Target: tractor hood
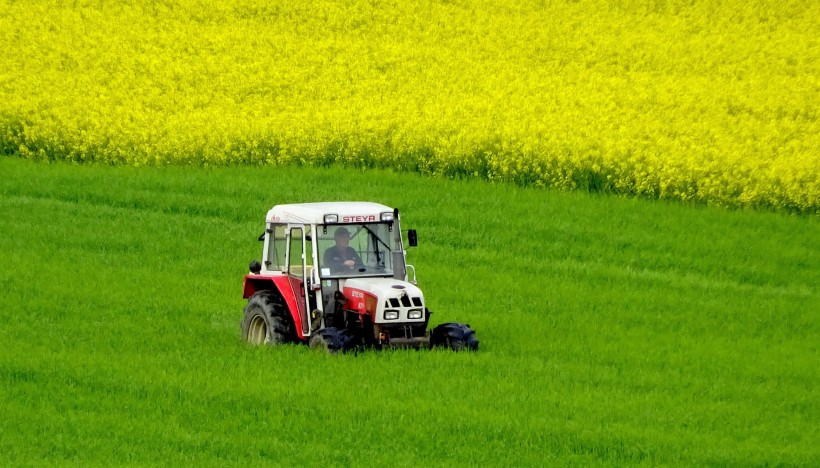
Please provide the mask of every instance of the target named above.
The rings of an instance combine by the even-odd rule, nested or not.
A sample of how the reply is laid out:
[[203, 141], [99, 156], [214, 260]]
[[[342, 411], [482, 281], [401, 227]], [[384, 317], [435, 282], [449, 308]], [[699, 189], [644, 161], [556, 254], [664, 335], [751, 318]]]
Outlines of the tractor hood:
[[374, 322], [387, 324], [391, 323], [424, 322], [425, 310], [423, 294], [419, 288], [411, 283], [393, 278], [351, 278], [346, 281], [343, 287], [343, 292], [347, 300], [347, 307], [360, 313], [370, 314]]

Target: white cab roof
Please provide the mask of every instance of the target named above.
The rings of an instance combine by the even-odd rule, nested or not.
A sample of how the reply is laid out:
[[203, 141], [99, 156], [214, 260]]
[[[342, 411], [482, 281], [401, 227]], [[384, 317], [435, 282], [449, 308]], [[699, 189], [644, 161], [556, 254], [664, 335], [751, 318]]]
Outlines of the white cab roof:
[[339, 216], [338, 223], [373, 222], [378, 222], [381, 214], [386, 212], [393, 213], [393, 208], [381, 204], [369, 202], [321, 202], [317, 203], [286, 204], [277, 205], [268, 211], [266, 218], [267, 223], [278, 223], [323, 224], [325, 214], [335, 214]]

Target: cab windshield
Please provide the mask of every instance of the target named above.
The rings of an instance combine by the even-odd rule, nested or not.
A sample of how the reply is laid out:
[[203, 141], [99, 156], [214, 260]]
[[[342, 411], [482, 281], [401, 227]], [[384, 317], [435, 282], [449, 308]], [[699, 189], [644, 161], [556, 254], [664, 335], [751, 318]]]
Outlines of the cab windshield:
[[317, 229], [321, 277], [393, 276], [392, 252], [398, 248], [395, 242], [395, 235], [390, 229], [392, 223], [363, 223], [365, 224], [324, 225]]

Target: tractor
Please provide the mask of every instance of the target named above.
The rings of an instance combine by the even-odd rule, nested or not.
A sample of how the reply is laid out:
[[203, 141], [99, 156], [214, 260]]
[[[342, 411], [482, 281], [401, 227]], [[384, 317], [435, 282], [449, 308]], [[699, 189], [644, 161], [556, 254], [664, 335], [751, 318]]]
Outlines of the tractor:
[[[415, 268], [407, 263], [398, 210], [381, 204], [369, 202], [326, 202], [276, 205], [267, 212], [264, 232], [258, 239], [263, 242], [262, 261], [252, 261], [244, 281], [243, 297], [248, 300], [241, 325], [243, 339], [254, 345], [272, 345], [302, 343], [331, 354], [368, 348], [444, 348], [475, 351], [480, 343], [468, 324], [449, 322], [428, 330], [431, 313], [417, 284]], [[409, 246], [417, 246], [417, 232], [412, 229], [406, 233]]]

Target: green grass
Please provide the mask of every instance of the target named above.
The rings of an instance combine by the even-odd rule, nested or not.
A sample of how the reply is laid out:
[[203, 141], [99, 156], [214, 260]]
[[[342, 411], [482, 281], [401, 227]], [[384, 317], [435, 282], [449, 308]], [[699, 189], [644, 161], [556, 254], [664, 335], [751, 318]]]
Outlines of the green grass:
[[[817, 218], [528, 189], [470, 181], [432, 179], [386, 171], [358, 171], [339, 168], [135, 168], [34, 163], [14, 158], [0, 160], [0, 464], [145, 465], [307, 464], [312, 465], [705, 465], [819, 464], [818, 325], [820, 270], [820, 226]], [[242, 277], [250, 260], [260, 256], [258, 237], [266, 210], [275, 203], [344, 199], [377, 201], [401, 207], [404, 227], [419, 229], [420, 246], [409, 253], [436, 322], [465, 321], [477, 329], [482, 351], [474, 355], [443, 352], [377, 352], [333, 357], [312, 353], [303, 347], [251, 348], [240, 340]]]

